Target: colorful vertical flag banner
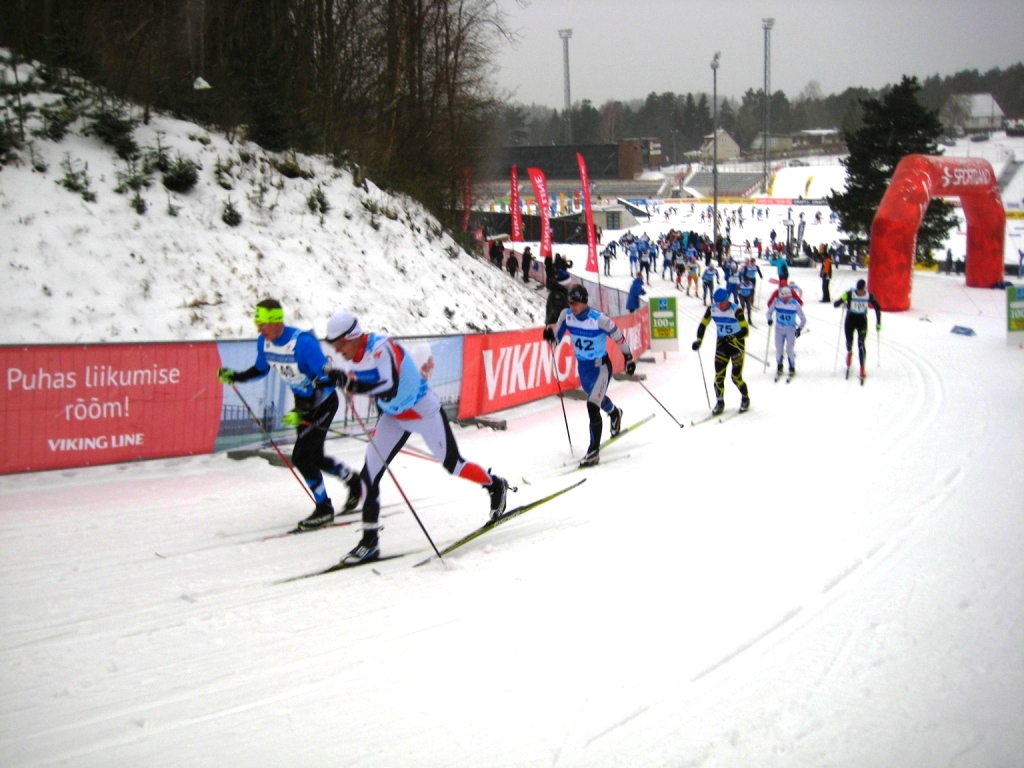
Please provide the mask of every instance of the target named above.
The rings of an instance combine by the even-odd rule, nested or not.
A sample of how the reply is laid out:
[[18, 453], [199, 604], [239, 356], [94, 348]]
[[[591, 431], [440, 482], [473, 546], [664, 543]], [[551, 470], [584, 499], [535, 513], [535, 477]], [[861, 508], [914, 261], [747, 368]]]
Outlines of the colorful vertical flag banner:
[[514, 163], [511, 168], [510, 181], [510, 205], [511, 227], [511, 238], [513, 242], [522, 242], [523, 238], [522, 227], [522, 216], [520, 207], [519, 188], [518, 171], [517, 167]]
[[585, 271], [597, 273], [598, 268], [596, 234], [594, 224], [591, 201], [589, 177], [584, 159], [581, 153], [576, 154], [580, 172], [586, 221], [588, 250]]
[[552, 235], [550, 223], [550, 200], [546, 182], [546, 176], [542, 170], [532, 167], [527, 169], [534, 192], [537, 199], [541, 220], [540, 250], [539, 255], [542, 259], [553, 255], [552, 246]]

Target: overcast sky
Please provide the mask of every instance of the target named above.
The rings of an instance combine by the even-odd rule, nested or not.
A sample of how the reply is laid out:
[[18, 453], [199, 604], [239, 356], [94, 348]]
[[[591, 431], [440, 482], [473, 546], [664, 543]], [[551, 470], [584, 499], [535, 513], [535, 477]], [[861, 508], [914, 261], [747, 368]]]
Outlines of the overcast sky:
[[711, 56], [720, 50], [718, 95], [739, 99], [749, 89], [761, 89], [764, 81], [764, 17], [776, 19], [770, 36], [770, 88], [794, 100], [812, 80], [818, 82], [825, 96], [853, 86], [876, 88], [898, 82], [903, 75], [949, 75], [961, 70], [1003, 68], [1024, 61], [1024, 0], [682, 0], [532, 0], [524, 9], [514, 0], [499, 0], [520, 40], [515, 48], [507, 44], [498, 49], [498, 86], [513, 92], [512, 100], [560, 108], [564, 105], [563, 46], [558, 30], [572, 29], [569, 45], [571, 99], [574, 104], [588, 98], [596, 107], [611, 99], [626, 101], [657, 93], [712, 92]]

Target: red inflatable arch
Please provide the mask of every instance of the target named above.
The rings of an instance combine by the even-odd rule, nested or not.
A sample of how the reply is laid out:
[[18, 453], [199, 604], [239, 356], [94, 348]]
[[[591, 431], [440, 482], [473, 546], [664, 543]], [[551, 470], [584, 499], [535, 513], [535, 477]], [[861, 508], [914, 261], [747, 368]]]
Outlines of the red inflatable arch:
[[973, 287], [990, 287], [1003, 280], [1004, 262], [1005, 214], [995, 175], [989, 162], [981, 159], [918, 155], [907, 155], [898, 164], [873, 220], [870, 243], [869, 288], [885, 311], [904, 311], [910, 308], [911, 287], [917, 232], [932, 197], [959, 197], [967, 222], [966, 285]]

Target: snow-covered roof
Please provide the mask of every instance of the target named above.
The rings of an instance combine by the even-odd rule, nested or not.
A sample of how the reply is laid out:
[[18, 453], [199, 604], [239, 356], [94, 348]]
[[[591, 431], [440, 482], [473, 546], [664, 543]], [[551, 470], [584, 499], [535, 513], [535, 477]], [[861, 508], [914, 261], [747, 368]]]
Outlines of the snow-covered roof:
[[991, 94], [986, 93], [982, 94], [965, 94], [957, 95], [952, 97], [962, 101], [967, 108], [969, 117], [974, 118], [989, 117], [1002, 118], [1005, 114]]

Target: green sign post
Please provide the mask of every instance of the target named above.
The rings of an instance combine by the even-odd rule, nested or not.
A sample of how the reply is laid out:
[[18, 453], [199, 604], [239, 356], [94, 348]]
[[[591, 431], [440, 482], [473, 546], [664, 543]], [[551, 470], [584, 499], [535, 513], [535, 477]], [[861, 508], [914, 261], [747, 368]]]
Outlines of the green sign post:
[[1007, 342], [1011, 345], [1024, 345], [1024, 286], [1012, 285], [1006, 288], [1007, 304]]
[[678, 317], [675, 297], [655, 297], [650, 300], [649, 305], [651, 321], [651, 349], [655, 351], [678, 351]]

